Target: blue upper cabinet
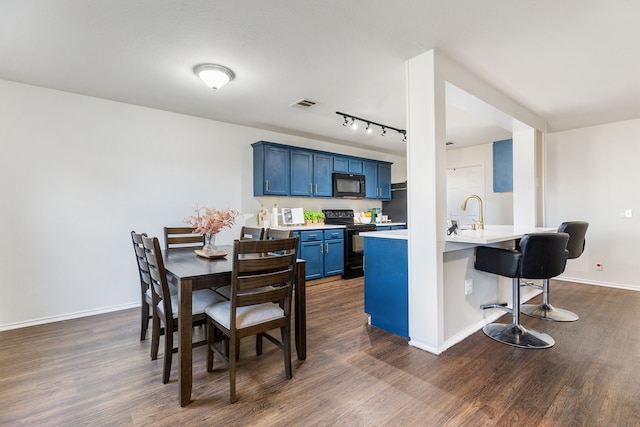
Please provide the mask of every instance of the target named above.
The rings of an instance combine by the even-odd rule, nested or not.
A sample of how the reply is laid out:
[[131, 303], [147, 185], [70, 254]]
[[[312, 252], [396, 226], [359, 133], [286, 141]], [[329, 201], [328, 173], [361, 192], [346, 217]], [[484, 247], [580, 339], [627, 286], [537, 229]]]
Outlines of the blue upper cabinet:
[[290, 146], [264, 141], [259, 141], [252, 144], [253, 150], [254, 172], [254, 196], [287, 196], [329, 198], [333, 196], [333, 172], [360, 174], [366, 175], [366, 199], [391, 200], [391, 163]]
[[315, 153], [313, 156], [313, 197], [332, 197], [332, 172], [333, 156], [324, 154]]
[[363, 161], [363, 170], [366, 180], [366, 199], [391, 200], [391, 163], [368, 161]]
[[313, 158], [311, 153], [304, 151], [292, 150], [290, 154], [291, 158], [291, 196], [306, 196], [310, 197], [312, 195], [313, 177]]
[[289, 157], [289, 149], [271, 145], [262, 141], [253, 144], [254, 176], [254, 196], [263, 196], [270, 195], [285, 196], [289, 195], [289, 172], [290, 168]]
[[347, 157], [343, 156], [334, 156], [333, 167], [333, 171], [336, 172], [348, 173], [349, 171], [349, 160]]
[[332, 197], [332, 179], [333, 157], [328, 155], [299, 150], [291, 150], [290, 154], [291, 162], [291, 188], [290, 195], [295, 196], [318, 197]]
[[506, 139], [508, 140], [496, 141], [493, 144], [493, 191], [497, 193], [504, 192], [513, 192], [513, 152], [512, 139]]
[[378, 195], [378, 189], [377, 185], [378, 179], [378, 166], [376, 162], [369, 161], [365, 161], [363, 164], [363, 170], [365, 177], [366, 194], [365, 198], [370, 199], [377, 199]]

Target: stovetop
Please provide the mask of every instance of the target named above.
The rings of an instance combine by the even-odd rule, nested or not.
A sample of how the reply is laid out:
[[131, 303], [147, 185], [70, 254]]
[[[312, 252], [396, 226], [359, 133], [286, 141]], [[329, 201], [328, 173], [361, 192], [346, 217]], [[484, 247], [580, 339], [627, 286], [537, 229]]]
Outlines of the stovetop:
[[356, 224], [354, 221], [354, 211], [350, 209], [329, 209], [327, 210], [323, 210], [325, 217], [325, 224], [332, 225], [345, 225], [346, 228], [351, 229], [357, 229], [363, 231], [372, 231], [376, 230], [376, 224]]

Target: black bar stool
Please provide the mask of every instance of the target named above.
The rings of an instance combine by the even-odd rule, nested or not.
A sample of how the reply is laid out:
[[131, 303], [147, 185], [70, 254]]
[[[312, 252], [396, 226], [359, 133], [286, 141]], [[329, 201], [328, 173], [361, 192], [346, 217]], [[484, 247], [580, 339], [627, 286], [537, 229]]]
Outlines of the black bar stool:
[[566, 248], [570, 236], [565, 233], [531, 233], [523, 236], [519, 244], [518, 250], [513, 250], [481, 246], [476, 248], [475, 261], [475, 269], [512, 278], [513, 308], [509, 309], [505, 304], [494, 304], [484, 305], [480, 308], [500, 308], [512, 313], [513, 320], [511, 324], [494, 323], [485, 325], [483, 332], [491, 338], [506, 344], [523, 348], [548, 348], [555, 344], [554, 338], [545, 333], [528, 329], [520, 324], [520, 279], [525, 277], [531, 279], [547, 279], [557, 276], [563, 272], [568, 255]]
[[[537, 318], [553, 321], [567, 322], [579, 320], [579, 316], [571, 311], [552, 306], [549, 301], [549, 279], [543, 279], [542, 286], [531, 283], [525, 283], [526, 285], [535, 287], [543, 290], [543, 303], [538, 305], [530, 304], [523, 304], [521, 307], [521, 312], [526, 315]], [[567, 244], [568, 255], [568, 259], [574, 259], [580, 257], [583, 253], [586, 241], [585, 237], [588, 226], [588, 222], [576, 221], [562, 223], [558, 229], [558, 232], [563, 232], [569, 234], [569, 240]]]

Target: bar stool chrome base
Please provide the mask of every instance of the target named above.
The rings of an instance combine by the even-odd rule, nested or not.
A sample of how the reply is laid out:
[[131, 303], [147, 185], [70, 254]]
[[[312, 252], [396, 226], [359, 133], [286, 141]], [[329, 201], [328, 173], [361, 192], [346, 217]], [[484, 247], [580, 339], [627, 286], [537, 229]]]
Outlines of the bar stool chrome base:
[[580, 318], [578, 315], [568, 310], [557, 308], [547, 303], [537, 305], [531, 304], [525, 304], [521, 305], [521, 312], [526, 315], [536, 318], [552, 321], [565, 322], [571, 322], [576, 321]]
[[517, 347], [532, 349], [538, 348], [542, 349], [551, 347], [555, 344], [555, 340], [548, 334], [526, 328], [521, 325], [515, 324], [492, 323], [484, 326], [483, 331], [487, 336], [502, 343]]

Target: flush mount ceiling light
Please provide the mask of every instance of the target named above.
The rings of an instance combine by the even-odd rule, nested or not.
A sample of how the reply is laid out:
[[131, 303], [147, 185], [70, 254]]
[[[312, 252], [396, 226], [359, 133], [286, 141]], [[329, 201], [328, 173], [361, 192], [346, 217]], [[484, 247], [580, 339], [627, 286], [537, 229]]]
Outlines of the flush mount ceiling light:
[[360, 118], [352, 115], [340, 112], [335, 113], [343, 117], [344, 121], [343, 126], [348, 126], [349, 122], [349, 119], [351, 119], [351, 128], [355, 130], [357, 127], [357, 121], [363, 122], [367, 124], [365, 129], [366, 133], [372, 133], [371, 125], [379, 126], [382, 130], [381, 136], [386, 136], [387, 130], [393, 130], [397, 132], [403, 136], [402, 141], [406, 143], [406, 130], [393, 127], [374, 122], [367, 119]]
[[228, 68], [220, 65], [212, 64], [201, 64], [194, 67], [193, 71], [207, 86], [214, 90], [217, 90], [235, 78], [234, 72]]

